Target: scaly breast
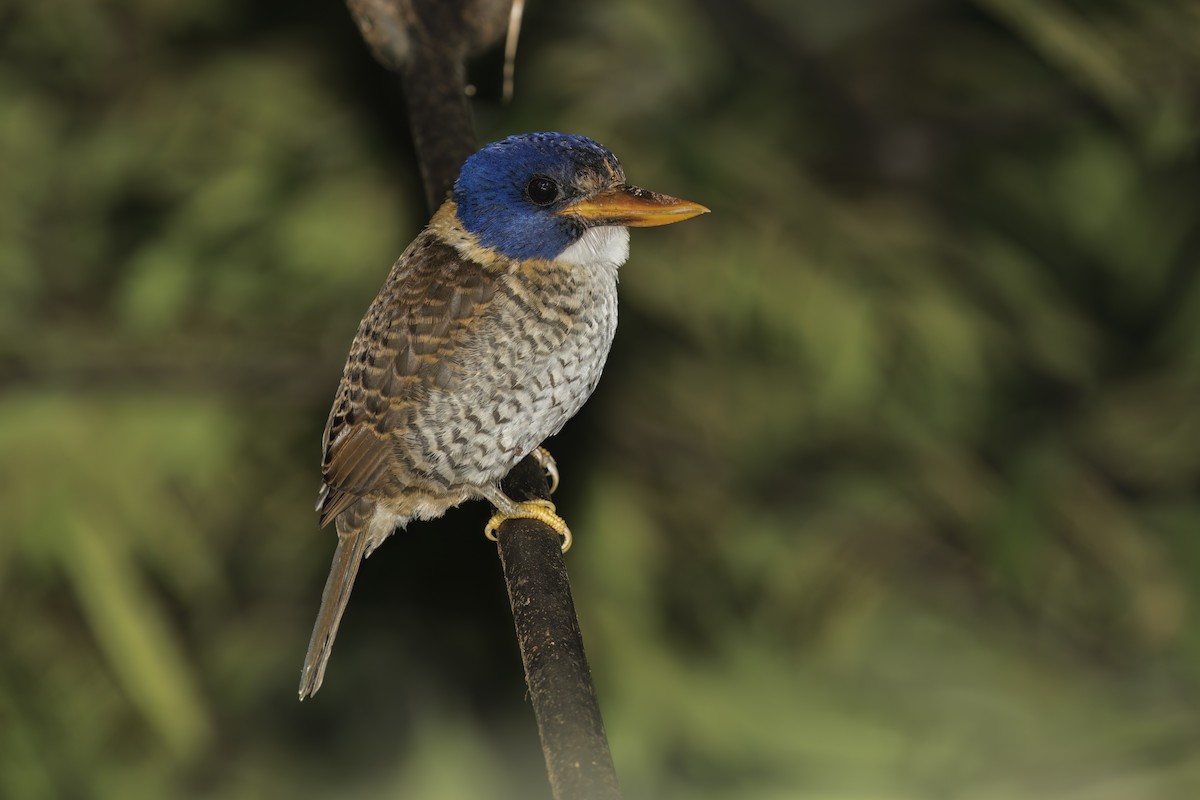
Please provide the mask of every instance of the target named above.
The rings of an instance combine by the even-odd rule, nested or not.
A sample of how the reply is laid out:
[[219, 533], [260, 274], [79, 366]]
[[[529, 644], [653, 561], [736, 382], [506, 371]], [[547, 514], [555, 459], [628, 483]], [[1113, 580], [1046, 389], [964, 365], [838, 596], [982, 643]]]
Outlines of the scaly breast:
[[587, 269], [578, 265], [543, 261], [522, 265], [497, 277], [496, 292], [467, 345], [460, 352], [462, 379], [454, 391], [433, 395], [417, 426], [429, 431], [433, 422], [433, 453], [442, 474], [453, 474], [456, 483], [472, 485], [493, 484], [517, 462], [563, 426], [582, 406], [598, 383], [615, 331], [617, 319], [616, 269]]

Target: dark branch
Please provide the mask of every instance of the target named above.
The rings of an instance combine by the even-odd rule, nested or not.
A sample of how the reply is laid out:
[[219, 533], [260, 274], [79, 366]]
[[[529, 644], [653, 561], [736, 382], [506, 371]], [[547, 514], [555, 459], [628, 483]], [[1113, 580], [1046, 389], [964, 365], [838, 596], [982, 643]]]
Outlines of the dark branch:
[[430, 212], [440, 206], [452, 186], [463, 161], [477, 149], [466, 88], [465, 58], [498, 43], [505, 32], [510, 5], [509, 0], [347, 0], [347, 5], [372, 53], [385, 67], [400, 74], [407, 101], [409, 118]]
[[[535, 712], [553, 794], [557, 799], [619, 800], [621, 796], [578, 625], [559, 535], [542, 523], [527, 519], [512, 519], [502, 524], [497, 531], [498, 546], [511, 604], [530, 697]], [[501, 485], [506, 495], [518, 501], [550, 498], [545, 476], [536, 460], [528, 456], [507, 475]]]
[[[510, 600], [531, 702], [537, 722], [552, 791], [555, 800], [620, 800], [619, 788], [584, 651], [558, 534], [541, 522], [516, 518], [501, 525], [497, 533], [499, 554]], [[400, 74], [406, 95], [410, 121], [430, 211], [436, 209], [447, 195], [463, 161], [477, 148], [466, 92], [465, 57], [498, 42], [505, 29], [510, 0], [346, 0], [363, 36], [380, 63]], [[513, 500], [549, 499], [549, 490], [542, 469], [533, 458], [526, 458], [506, 476], [501, 487]]]

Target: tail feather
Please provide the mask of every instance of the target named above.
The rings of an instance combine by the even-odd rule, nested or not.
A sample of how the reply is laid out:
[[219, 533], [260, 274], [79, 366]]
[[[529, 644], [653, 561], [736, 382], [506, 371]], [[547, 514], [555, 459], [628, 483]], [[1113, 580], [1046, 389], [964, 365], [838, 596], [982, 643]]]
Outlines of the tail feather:
[[314, 694], [319, 690], [337, 631], [351, 593], [360, 565], [369, 543], [369, 527], [362, 527], [343, 534], [340, 530], [338, 543], [322, 597], [321, 605], [305, 658], [299, 690], [300, 701]]

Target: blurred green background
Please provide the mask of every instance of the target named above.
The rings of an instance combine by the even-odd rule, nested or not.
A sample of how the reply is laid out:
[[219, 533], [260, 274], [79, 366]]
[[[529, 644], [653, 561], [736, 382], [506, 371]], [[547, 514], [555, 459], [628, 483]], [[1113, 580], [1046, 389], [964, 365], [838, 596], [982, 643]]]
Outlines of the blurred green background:
[[[500, 54], [473, 65], [480, 141], [531, 129], [588, 133], [618, 152], [632, 182], [708, 204], [711, 217], [634, 237], [616, 346], [597, 396], [552, 445], [565, 477], [557, 502], [577, 535], [568, 562], [621, 782], [631, 798], [1185, 799], [1200, 794], [1200, 165], [1200, 5], [1180, 0], [739, 0], [529, 2], [512, 105], [500, 104]], [[0, 796], [7, 798], [528, 798], [548, 795], [494, 548], [479, 535], [489, 509], [475, 503], [395, 537], [365, 565], [320, 695], [297, 704], [298, 673], [334, 542], [312, 514], [324, 421], [357, 320], [426, 215], [397, 86], [367, 53], [341, 3], [216, 0], [50, 0], [0, 5], [0, 421]]]

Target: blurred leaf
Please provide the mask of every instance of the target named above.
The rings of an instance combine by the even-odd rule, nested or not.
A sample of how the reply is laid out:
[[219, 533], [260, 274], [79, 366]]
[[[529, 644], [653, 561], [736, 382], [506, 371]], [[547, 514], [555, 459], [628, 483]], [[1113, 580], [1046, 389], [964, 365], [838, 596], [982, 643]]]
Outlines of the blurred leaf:
[[156, 605], [136, 576], [136, 572], [101, 540], [85, 519], [74, 519], [75, 536], [67, 542], [71, 549], [63, 559], [93, 629], [127, 692], [158, 729], [172, 748], [184, 755], [194, 754], [211, 735], [210, 721], [194, 686], [194, 679], [178, 644], [173, 645], [168, 626], [156, 611]]
[[1130, 72], [1121, 59], [1120, 54], [1086, 18], [1072, 13], [1058, 3], [1040, 3], [1035, 0], [979, 0], [980, 4], [1002, 18], [1027, 37], [1031, 45], [1118, 112], [1132, 114], [1142, 100], [1139, 88], [1129, 77]]

